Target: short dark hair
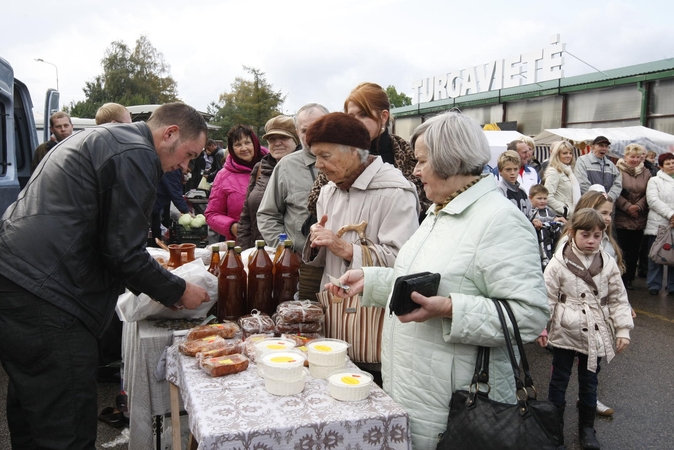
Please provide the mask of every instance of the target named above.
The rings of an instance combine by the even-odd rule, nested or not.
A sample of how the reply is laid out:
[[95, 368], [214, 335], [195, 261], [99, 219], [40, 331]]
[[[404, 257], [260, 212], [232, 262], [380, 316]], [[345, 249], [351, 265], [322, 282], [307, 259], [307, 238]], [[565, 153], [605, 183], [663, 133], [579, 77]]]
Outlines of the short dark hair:
[[521, 143], [527, 144], [526, 143], [524, 140], [520, 139], [516, 139], [507, 144], [507, 148], [505, 149], [508, 150], [517, 151], [517, 145]]
[[70, 116], [66, 113], [62, 111], [57, 111], [51, 115], [49, 119], [50, 123], [50, 127], [53, 127], [53, 120], [57, 119], [66, 118], [67, 118], [70, 124], [72, 125], [72, 122]]
[[199, 138], [202, 134], [207, 135], [208, 131], [206, 123], [203, 117], [197, 110], [190, 106], [179, 102], [163, 104], [154, 111], [146, 123], [153, 129], [163, 126], [175, 125], [179, 127], [181, 141], [191, 140]]
[[208, 140], [207, 138], [206, 145], [207, 147], [212, 145], [216, 145], [215, 141], [214, 140], [209, 138]]
[[674, 159], [674, 153], [668, 152], [667, 152], [659, 155], [658, 159], [658, 163], [661, 168], [667, 160]]

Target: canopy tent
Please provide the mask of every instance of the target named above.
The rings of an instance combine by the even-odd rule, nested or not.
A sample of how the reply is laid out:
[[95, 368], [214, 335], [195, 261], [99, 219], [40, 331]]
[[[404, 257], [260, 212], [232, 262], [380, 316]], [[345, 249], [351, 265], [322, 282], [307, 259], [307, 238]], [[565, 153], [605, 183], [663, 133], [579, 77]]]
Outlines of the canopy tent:
[[674, 144], [674, 135], [669, 134], [642, 126], [634, 126], [630, 127], [604, 128], [594, 128], [590, 129], [572, 128], [546, 129], [534, 137], [536, 145], [550, 145], [556, 141], [566, 140], [583, 150], [598, 136], [604, 136], [611, 142], [610, 155], [617, 157], [622, 157], [626, 146], [631, 143], [636, 143], [642, 145], [648, 150], [654, 151], [658, 154], [671, 151]]
[[514, 140], [520, 139], [525, 136], [516, 131], [484, 131], [484, 133], [487, 138], [491, 152], [491, 157], [488, 165], [493, 168], [497, 166], [497, 162], [498, 156], [506, 150], [508, 144]]

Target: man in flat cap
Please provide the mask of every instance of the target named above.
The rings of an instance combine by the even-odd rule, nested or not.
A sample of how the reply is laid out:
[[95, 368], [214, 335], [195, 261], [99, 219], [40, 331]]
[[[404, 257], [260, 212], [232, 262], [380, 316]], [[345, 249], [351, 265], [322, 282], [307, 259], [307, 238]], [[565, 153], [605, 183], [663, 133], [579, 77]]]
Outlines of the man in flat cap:
[[575, 166], [574, 173], [580, 185], [581, 195], [588, 191], [591, 185], [596, 184], [603, 185], [608, 196], [615, 202], [622, 190], [622, 177], [620, 172], [610, 159], [606, 155], [610, 147], [610, 142], [605, 136], [597, 136], [592, 143], [592, 147], [591, 152], [578, 158]]

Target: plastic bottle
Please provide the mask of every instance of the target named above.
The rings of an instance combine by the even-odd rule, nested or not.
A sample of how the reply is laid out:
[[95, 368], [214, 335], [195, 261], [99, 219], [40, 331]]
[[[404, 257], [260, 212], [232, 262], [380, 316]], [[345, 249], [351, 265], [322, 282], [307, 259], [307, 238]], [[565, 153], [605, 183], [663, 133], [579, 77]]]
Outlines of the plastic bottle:
[[286, 233], [282, 233], [280, 234], [279, 235], [279, 242], [277, 246], [273, 262], [275, 266], [284, 248], [284, 243], [288, 238], [288, 237]]
[[235, 241], [227, 241], [227, 252], [220, 266], [220, 274], [218, 280], [218, 302], [217, 315], [218, 321], [229, 320], [235, 321], [240, 317], [248, 313], [246, 298], [246, 277], [243, 264], [234, 251]]
[[220, 271], [220, 264], [221, 262], [219, 250], [219, 245], [212, 245], [212, 252], [211, 259], [208, 271], [217, 277], [219, 277]]
[[275, 264], [274, 283], [274, 302], [277, 305], [285, 301], [294, 300], [298, 290], [300, 261], [292, 248], [293, 242], [290, 240], [285, 240], [284, 244], [284, 248], [280, 256]]
[[257, 239], [255, 256], [248, 266], [248, 310], [256, 309], [271, 316], [275, 313], [276, 308], [273, 298], [273, 264], [269, 256], [265, 250], [265, 242]]

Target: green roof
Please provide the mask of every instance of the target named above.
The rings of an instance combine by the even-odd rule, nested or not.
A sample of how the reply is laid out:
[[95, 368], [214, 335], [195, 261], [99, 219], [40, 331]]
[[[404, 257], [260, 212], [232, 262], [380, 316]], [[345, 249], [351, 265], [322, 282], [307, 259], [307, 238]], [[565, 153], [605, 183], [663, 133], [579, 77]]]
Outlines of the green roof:
[[522, 86], [467, 95], [455, 98], [423, 103], [392, 109], [391, 112], [394, 117], [400, 117], [433, 113], [447, 110], [453, 107], [465, 107], [503, 103], [509, 101], [575, 92], [586, 90], [674, 77], [674, 57], [657, 61], [619, 68], [585, 74], [556, 80], [534, 83]]

